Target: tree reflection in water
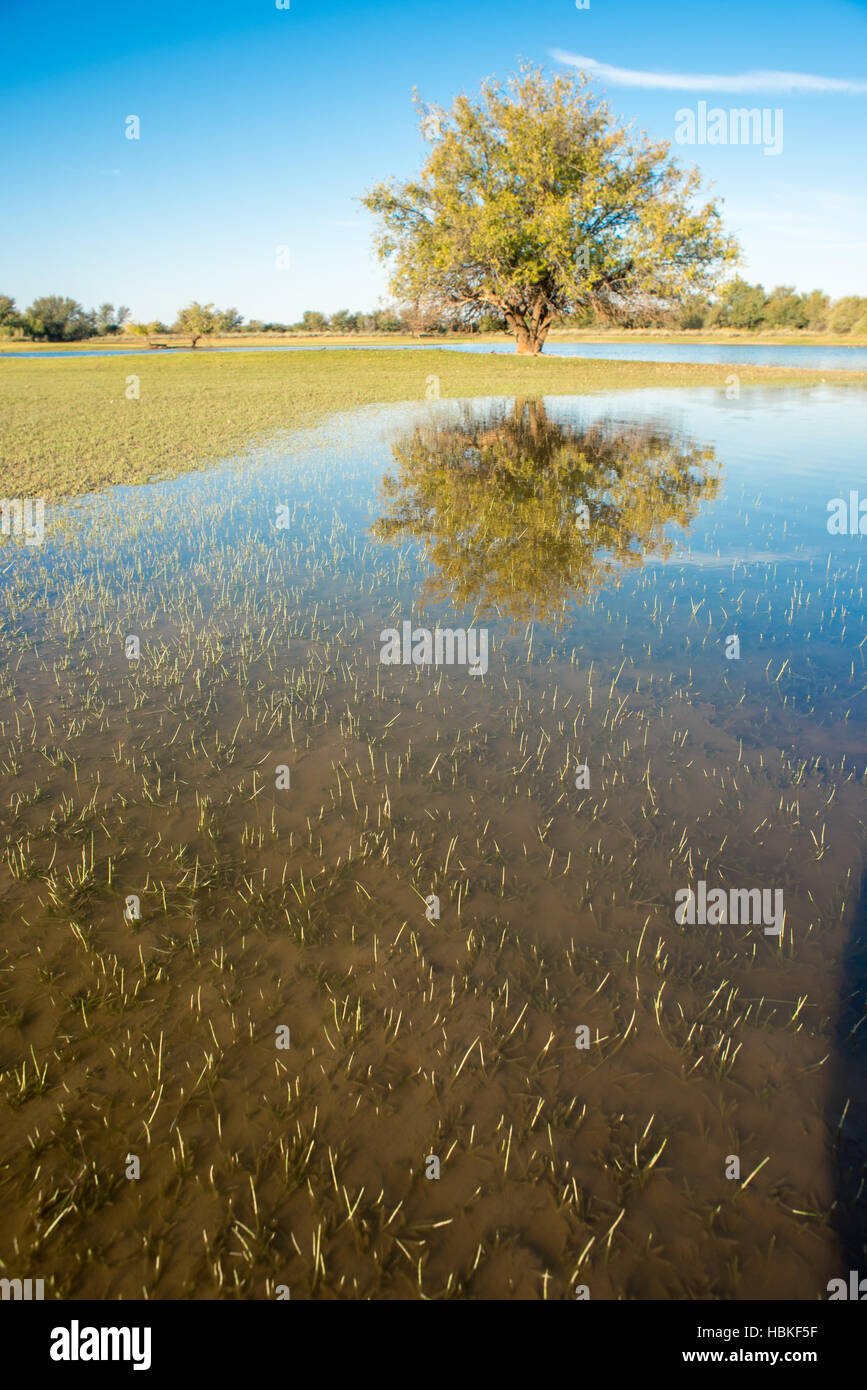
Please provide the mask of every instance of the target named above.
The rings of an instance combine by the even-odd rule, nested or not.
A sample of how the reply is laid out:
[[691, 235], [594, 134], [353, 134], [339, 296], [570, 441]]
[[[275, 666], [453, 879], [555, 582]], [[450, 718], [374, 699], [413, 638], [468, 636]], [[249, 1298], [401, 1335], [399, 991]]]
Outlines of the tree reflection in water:
[[718, 495], [719, 477], [713, 449], [684, 442], [659, 425], [594, 424], [584, 428], [549, 421], [542, 401], [517, 399], [510, 414], [506, 406], [481, 418], [467, 409], [459, 423], [425, 424], [392, 445], [397, 472], [382, 479], [384, 513], [371, 530], [380, 541], [422, 540], [431, 571], [422, 596], [431, 601], [448, 600], [454, 608], [479, 607], [517, 619], [561, 620], [570, 599], [582, 601], [603, 583], [616, 582], [624, 569], [670, 554], [675, 543], [666, 532], [673, 523], [687, 529], [703, 501]]

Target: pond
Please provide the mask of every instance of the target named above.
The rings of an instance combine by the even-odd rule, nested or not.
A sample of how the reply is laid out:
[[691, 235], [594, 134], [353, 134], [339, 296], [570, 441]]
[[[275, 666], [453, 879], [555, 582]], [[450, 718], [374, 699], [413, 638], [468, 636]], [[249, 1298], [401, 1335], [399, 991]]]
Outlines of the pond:
[[[62, 1296], [140, 1297], [143, 1242], [162, 1241], [157, 1296], [268, 1296], [278, 1282], [302, 1296], [528, 1297], [595, 1298], [820, 1298], [866, 1235], [856, 1196], [865, 1154], [864, 1070], [848, 1035], [864, 1015], [864, 976], [850, 943], [863, 911], [866, 628], [859, 521], [867, 393], [821, 389], [648, 391], [582, 398], [447, 400], [358, 410], [201, 473], [48, 507], [42, 545], [0, 544], [0, 758], [5, 769], [2, 1088], [15, 1107], [5, 1201], [39, 1232], [54, 1219], [33, 1174], [55, 1162], [73, 1131], [83, 1173], [104, 1174], [126, 1150], [149, 1155], [136, 1198], [118, 1222], [123, 1183], [70, 1211], [52, 1264]], [[236, 1188], [245, 1241], [201, 1238]], [[12, 1078], [11, 1028], [22, 1028], [37, 1071]], [[256, 1171], [252, 1202], [238, 1172]], [[25, 1143], [38, 1121], [39, 1154]]]

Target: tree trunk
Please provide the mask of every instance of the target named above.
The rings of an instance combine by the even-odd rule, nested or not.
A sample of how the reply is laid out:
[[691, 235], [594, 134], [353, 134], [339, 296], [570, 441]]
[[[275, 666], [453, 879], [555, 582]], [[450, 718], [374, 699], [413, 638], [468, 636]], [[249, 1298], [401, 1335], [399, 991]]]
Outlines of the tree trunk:
[[526, 324], [517, 319], [512, 319], [511, 329], [516, 339], [516, 353], [520, 355], [540, 355], [547, 333], [547, 327], [540, 330]]
[[511, 310], [503, 308], [503, 312], [510, 332], [516, 337], [516, 353], [520, 355], [536, 355], [540, 354], [552, 320], [550, 315], [545, 317], [538, 311], [531, 317], [517, 310]]
[[522, 397], [515, 400], [513, 408], [513, 419], [519, 430], [525, 423], [532, 439], [536, 443], [543, 442], [547, 428], [547, 414], [543, 401], [536, 399], [527, 399]]

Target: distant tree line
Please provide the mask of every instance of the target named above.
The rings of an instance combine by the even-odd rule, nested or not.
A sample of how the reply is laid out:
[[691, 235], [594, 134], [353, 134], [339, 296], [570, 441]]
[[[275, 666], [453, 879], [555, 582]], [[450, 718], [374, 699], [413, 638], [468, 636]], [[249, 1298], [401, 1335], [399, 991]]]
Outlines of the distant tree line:
[[253, 319], [246, 323], [236, 308], [218, 309], [212, 303], [204, 304], [194, 301], [181, 308], [172, 324], [156, 320], [148, 322], [132, 322], [128, 307], [107, 303], [94, 310], [86, 310], [77, 300], [57, 295], [50, 295], [35, 299], [26, 310], [19, 311], [12, 296], [0, 295], [0, 337], [18, 337], [39, 341], [68, 342], [123, 332], [140, 336], [182, 334], [197, 342], [204, 336], [237, 332], [256, 333], [282, 332], [321, 333], [345, 333], [412, 332], [411, 317], [394, 308], [377, 309], [371, 312], [340, 310], [330, 316], [308, 309], [297, 323], [268, 322]]
[[[648, 297], [646, 304], [626, 310], [618, 303], [613, 314], [591, 309], [575, 315], [563, 315], [559, 321], [562, 327], [583, 328], [624, 327], [680, 330], [729, 329], [760, 331], [798, 330], [867, 336], [867, 297], [849, 296], [836, 300], [818, 290], [798, 295], [792, 286], [777, 286], [768, 294], [763, 287], [737, 278], [714, 297], [694, 296], [674, 305]], [[307, 310], [299, 323], [292, 325], [266, 324], [254, 321], [244, 325], [242, 331], [257, 332], [273, 330], [347, 334], [352, 333], [392, 332], [417, 335], [456, 332], [467, 333], [509, 331], [505, 317], [495, 311], [464, 321], [454, 317], [439, 319], [410, 308], [390, 308], [368, 314], [343, 310], [331, 315]]]
[[[792, 286], [779, 285], [768, 293], [761, 284], [751, 284], [740, 278], [732, 281], [714, 297], [694, 296], [675, 305], [649, 304], [644, 312], [639, 308], [626, 318], [628, 327], [659, 327], [684, 330], [733, 329], [759, 332], [798, 330], [822, 333], [867, 335], [867, 298], [853, 295], [834, 300], [818, 289], [799, 295]], [[570, 326], [587, 326], [597, 321], [591, 316], [577, 321], [563, 320]]]
[[679, 317], [680, 326], [686, 328], [729, 328], [759, 330], [804, 330], [816, 332], [867, 334], [867, 297], [852, 295], [834, 301], [820, 290], [798, 295], [792, 286], [777, 286], [767, 294], [761, 284], [752, 285], [742, 279], [737, 279], [726, 287], [715, 302], [705, 301], [682, 306]]
[[[456, 332], [473, 334], [508, 330], [505, 317], [494, 311], [463, 322], [455, 318], [438, 318], [414, 306], [389, 306], [369, 311], [342, 309], [330, 314], [307, 309], [296, 323], [247, 320], [233, 307], [222, 310], [194, 301], [180, 309], [173, 324], [131, 321], [129, 308], [106, 303], [90, 311], [71, 298], [54, 295], [39, 297], [24, 311], [17, 311], [14, 298], [0, 293], [0, 338], [18, 337], [36, 341], [67, 342], [126, 333], [144, 336], [179, 334], [190, 337], [194, 346], [202, 337], [232, 333], [369, 334], [390, 333], [417, 336]], [[752, 285], [739, 277], [713, 297], [695, 296], [675, 305], [652, 299], [624, 314], [621, 307], [615, 321], [620, 327], [683, 330], [735, 329], [760, 332], [791, 330], [867, 336], [867, 297], [852, 295], [835, 300], [817, 289], [800, 295], [790, 286], [777, 286], [768, 294], [761, 284]], [[598, 328], [611, 326], [613, 321], [600, 311], [590, 310], [561, 318], [560, 325], [567, 328]]]
[[86, 311], [76, 300], [56, 295], [37, 297], [25, 311], [17, 311], [14, 298], [0, 293], [0, 336], [21, 336], [35, 340], [70, 341], [119, 333], [129, 319], [130, 311], [125, 305], [115, 310], [114, 304], [104, 303], [98, 309]]
[[[790, 286], [777, 286], [767, 294], [763, 287], [736, 278], [715, 297], [694, 296], [674, 305], [649, 298], [645, 306], [626, 311], [618, 304], [614, 316], [595, 310], [560, 318], [562, 327], [586, 328], [620, 326], [635, 328], [666, 328], [674, 330], [731, 329], [759, 331], [798, 330], [867, 336], [867, 298], [851, 295], [835, 301], [819, 290], [800, 295]], [[495, 311], [464, 321], [456, 317], [438, 318], [413, 307], [391, 307], [371, 312], [340, 310], [330, 315], [308, 309], [296, 324], [265, 323], [256, 319], [244, 324], [240, 331], [257, 333], [273, 331], [340, 334], [393, 332], [412, 335], [509, 331], [505, 317]]]
[[112, 303], [104, 303], [94, 310], [86, 310], [74, 299], [57, 295], [50, 295], [38, 298], [24, 311], [17, 310], [14, 298], [0, 294], [0, 337], [19, 337], [37, 341], [68, 342], [91, 338], [116, 335], [122, 332], [140, 335], [182, 333], [191, 337], [194, 343], [205, 334], [231, 332], [239, 328], [244, 320], [236, 309], [216, 310], [213, 304], [201, 305], [194, 301], [179, 311], [175, 323], [171, 326], [158, 321], [139, 323], [131, 321], [129, 307], [121, 305], [116, 309]]

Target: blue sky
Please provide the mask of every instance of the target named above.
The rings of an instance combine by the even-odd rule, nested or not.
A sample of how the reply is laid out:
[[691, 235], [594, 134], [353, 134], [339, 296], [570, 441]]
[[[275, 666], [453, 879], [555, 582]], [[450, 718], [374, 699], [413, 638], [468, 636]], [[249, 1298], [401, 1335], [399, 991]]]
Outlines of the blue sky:
[[[369, 307], [386, 296], [386, 275], [371, 253], [371, 220], [353, 199], [380, 178], [413, 174], [428, 148], [417, 131], [410, 89], [443, 106], [490, 75], [507, 76], [523, 58], [557, 71], [576, 58], [602, 65], [599, 86], [618, 115], [658, 139], [674, 140], [679, 109], [747, 107], [783, 110], [782, 152], [765, 156], [761, 145], [671, 146], [683, 164], [697, 163], [724, 203], [726, 222], [743, 244], [747, 278], [831, 292], [867, 294], [867, 176], [867, 4], [841, 0], [729, 0], [725, 5], [673, 0], [593, 0], [581, 11], [572, 0], [399, 0], [292, 0], [288, 11], [268, 0], [140, 0], [136, 3], [1, 0], [0, 43], [5, 68], [0, 101], [0, 159], [5, 197], [0, 229], [0, 290], [26, 306], [37, 293], [64, 292], [90, 306], [104, 300], [129, 304], [135, 318], [172, 320], [179, 306], [192, 298], [234, 305], [247, 317], [294, 322], [305, 308]], [[127, 116], [140, 117], [140, 140], [125, 139]], [[780, 72], [824, 79], [816, 85], [772, 77]], [[276, 247], [289, 246], [289, 267], [277, 267]], [[757, 72], [773, 74], [733, 84], [726, 79]]]

